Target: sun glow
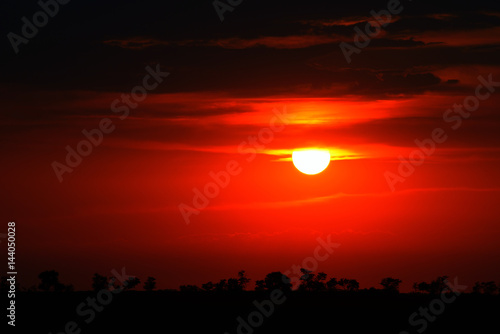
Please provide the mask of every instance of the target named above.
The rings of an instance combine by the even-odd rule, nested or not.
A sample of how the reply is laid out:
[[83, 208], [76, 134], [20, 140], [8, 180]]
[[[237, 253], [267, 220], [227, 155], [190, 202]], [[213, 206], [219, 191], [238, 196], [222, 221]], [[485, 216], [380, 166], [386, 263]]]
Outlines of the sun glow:
[[304, 150], [297, 150], [292, 153], [292, 160], [296, 168], [301, 172], [308, 175], [313, 175], [317, 174], [321, 172], [327, 168], [330, 162], [330, 151], [323, 149], [308, 149]]

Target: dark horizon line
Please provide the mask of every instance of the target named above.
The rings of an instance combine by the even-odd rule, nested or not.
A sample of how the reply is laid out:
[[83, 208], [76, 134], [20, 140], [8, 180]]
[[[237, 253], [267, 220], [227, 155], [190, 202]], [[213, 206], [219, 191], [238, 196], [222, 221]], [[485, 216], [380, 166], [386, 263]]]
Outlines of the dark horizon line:
[[[251, 280], [243, 269], [238, 274], [238, 278], [222, 279], [215, 283], [211, 281], [199, 285], [193, 284], [182, 284], [177, 288], [156, 289], [156, 278], [150, 276], [143, 282], [136, 276], [121, 277], [105, 276], [95, 273], [92, 278], [91, 290], [75, 290], [73, 285], [59, 282], [59, 273], [54, 270], [48, 270], [41, 272], [38, 276], [40, 283], [27, 287], [17, 283], [9, 282], [9, 276], [2, 276], [0, 282], [0, 291], [12, 289], [11, 285], [15, 286], [15, 292], [83, 292], [115, 289], [119, 289], [138, 292], [142, 290], [146, 292], [151, 291], [202, 293], [229, 293], [270, 291], [277, 288], [282, 290], [298, 292], [373, 292], [380, 291], [400, 293], [399, 286], [403, 281], [389, 276], [382, 278], [379, 284], [381, 288], [373, 286], [365, 288], [360, 288], [359, 283], [356, 279], [330, 277], [324, 272], [315, 273], [301, 267], [301, 276], [292, 276], [298, 278], [293, 285], [290, 278], [279, 271], [268, 273], [263, 280], [255, 280], [253, 289], [247, 288]], [[454, 289], [453, 285], [457, 285], [457, 281], [449, 283], [448, 276], [439, 276], [434, 280], [427, 282], [414, 282], [409, 293], [438, 294], [444, 291], [449, 291]], [[494, 281], [476, 281], [470, 293], [476, 293], [494, 295], [500, 294], [500, 286]], [[469, 287], [461, 286], [464, 292]]]

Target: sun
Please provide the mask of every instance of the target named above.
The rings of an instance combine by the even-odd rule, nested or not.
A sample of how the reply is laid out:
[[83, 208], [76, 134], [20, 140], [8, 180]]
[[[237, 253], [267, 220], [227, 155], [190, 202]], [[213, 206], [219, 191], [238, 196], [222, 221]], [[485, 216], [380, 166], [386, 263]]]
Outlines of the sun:
[[298, 170], [303, 173], [309, 175], [314, 175], [319, 173], [325, 170], [328, 166], [330, 162], [330, 152], [325, 149], [305, 149], [303, 150], [297, 150], [292, 153], [292, 159], [293, 163]]

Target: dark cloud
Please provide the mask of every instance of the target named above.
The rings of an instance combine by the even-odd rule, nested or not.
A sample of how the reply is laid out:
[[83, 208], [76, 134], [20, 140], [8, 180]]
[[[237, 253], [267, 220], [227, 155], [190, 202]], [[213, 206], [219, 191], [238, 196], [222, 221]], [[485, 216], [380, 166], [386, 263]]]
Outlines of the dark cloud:
[[[452, 2], [402, 1], [404, 9], [360, 54], [354, 54], [352, 64], [347, 63], [339, 46], [340, 41], [352, 42], [355, 26], [364, 28], [372, 10], [378, 11], [387, 8], [387, 1], [365, 1], [341, 4], [325, 1], [311, 1], [304, 5], [282, 1], [265, 2], [261, 1], [244, 2], [232, 12], [227, 12], [225, 22], [220, 22], [211, 2], [190, 0], [181, 2], [123, 1], [70, 3], [61, 7], [59, 13], [25, 45], [21, 45], [19, 54], [15, 55], [6, 37], [0, 45], [0, 52], [5, 58], [0, 67], [3, 85], [28, 84], [39, 89], [127, 92], [143, 78], [145, 66], [158, 63], [172, 74], [155, 93], [222, 91], [238, 96], [259, 96], [285, 94], [357, 94], [378, 97], [394, 94], [418, 94], [424, 91], [443, 89], [439, 82], [457, 78], [441, 78], [432, 71], [452, 66], [482, 65], [499, 66], [499, 42], [493, 34], [481, 46], [473, 35], [463, 37], [463, 42], [457, 39], [461, 30], [478, 31], [500, 28], [500, 5], [492, 1], [478, 1], [466, 4]], [[31, 17], [39, 8], [36, 3], [21, 2], [4, 2], [2, 12], [4, 37], [9, 31], [20, 33], [22, 16]], [[454, 37], [454, 45], [447, 45], [447, 39]], [[427, 36], [435, 36], [436, 40], [426, 41]], [[415, 71], [424, 67], [430, 70]]]

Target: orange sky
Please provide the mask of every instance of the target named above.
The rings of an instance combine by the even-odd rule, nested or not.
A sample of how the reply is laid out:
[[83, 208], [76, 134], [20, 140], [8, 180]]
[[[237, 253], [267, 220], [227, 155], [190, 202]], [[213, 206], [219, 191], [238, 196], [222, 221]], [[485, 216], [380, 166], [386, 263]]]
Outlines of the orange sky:
[[[318, 264], [318, 270], [335, 277], [358, 278], [362, 288], [376, 286], [384, 276], [402, 278], [402, 289], [408, 291], [415, 281], [430, 280], [440, 275], [456, 276], [471, 287], [476, 280], [500, 280], [499, 262], [500, 214], [497, 208], [500, 193], [499, 86], [455, 131], [443, 117], [447, 110], [476, 94], [479, 75], [500, 82], [499, 41], [500, 11], [447, 12], [416, 7], [391, 22], [386, 31], [348, 65], [337, 45], [341, 41], [352, 41], [352, 26], [364, 23], [373, 5], [339, 11], [310, 10], [301, 18], [298, 7], [279, 25], [248, 32], [242, 25], [259, 9], [249, 6], [246, 13], [242, 5], [223, 31], [219, 22], [201, 21], [213, 34], [188, 29], [174, 36], [171, 30], [175, 22], [154, 16], [137, 34], [132, 30], [86, 33], [79, 27], [53, 33], [67, 43], [68, 58], [55, 61], [52, 56], [62, 47], [46, 36], [24, 48], [19, 57], [8, 58], [0, 86], [5, 95], [2, 101], [2, 221], [18, 222], [18, 262], [22, 285], [34, 285], [39, 271], [57, 269], [63, 283], [73, 283], [79, 289], [89, 288], [92, 273], [109, 274], [111, 269], [126, 267], [128, 273], [141, 277], [156, 276], [159, 288], [175, 288], [182, 284], [199, 284], [233, 276], [243, 268], [254, 281], [271, 272], [299, 265], [316, 250], [318, 237], [329, 238], [341, 245], [330, 258]], [[116, 127], [93, 152], [59, 182], [51, 164], [55, 161], [64, 163], [67, 145], [74, 148], [84, 137], [81, 130], [97, 128], [102, 118], [109, 118]], [[399, 156], [407, 158], [417, 148], [415, 141], [431, 138], [434, 128], [442, 128], [448, 138], [393, 191], [386, 180], [387, 171], [398, 174]], [[142, 82], [147, 66], [157, 66], [171, 74], [123, 119], [111, 109], [112, 102]], [[206, 207], [186, 221], [179, 210], [179, 204], [193, 206], [194, 188], [201, 190], [212, 180], [209, 174], [222, 172], [232, 160], [240, 170]], [[314, 176], [302, 175], [291, 162], [292, 151], [308, 147], [328, 148], [333, 157], [326, 171]], [[285, 124], [265, 143], [258, 140], [258, 133], [269, 127], [277, 112], [287, 115]], [[460, 35], [454, 27], [467, 20], [466, 33]], [[254, 159], [249, 150], [254, 136], [258, 142]], [[157, 32], [155, 22], [165, 22], [166, 30]], [[417, 20], [428, 22], [427, 26], [416, 25]], [[103, 19], [98, 26], [112, 25]], [[54, 27], [61, 27], [67, 19], [63, 19]]]
[[[424, 100], [440, 105], [453, 104], [453, 97], [431, 94], [398, 100], [364, 101], [353, 99], [276, 98], [250, 100], [203, 96], [171, 96], [165, 94], [149, 98], [143, 109], [145, 113], [173, 101], [205, 110], [218, 106], [247, 112], [192, 117], [145, 119], [137, 109], [129, 120], [114, 119], [118, 129], [59, 184], [50, 163], [65, 158], [64, 144], [76, 145], [81, 136], [62, 138], [52, 131], [53, 125], [29, 132], [39, 134], [37, 141], [24, 151], [12, 152], [5, 172], [14, 177], [4, 180], [3, 189], [8, 195], [3, 202], [10, 209], [5, 215], [19, 222], [19, 233], [23, 241], [20, 258], [38, 259], [34, 262], [24, 260], [25, 270], [33, 275], [49, 266], [61, 271], [62, 279], [75, 280], [74, 273], [89, 275], [93, 271], [105, 272], [110, 263], [127, 268], [137, 276], [156, 275], [164, 287], [174, 287], [182, 283], [198, 283], [231, 275], [241, 267], [256, 279], [273, 270], [283, 270], [311, 255], [318, 236], [332, 235], [332, 239], [341, 244], [337, 254], [318, 266], [331, 275], [357, 277], [364, 286], [373, 286], [381, 276], [390, 275], [401, 277], [407, 284], [445, 274], [456, 275], [471, 280], [481, 277], [493, 279], [498, 273], [492, 265], [481, 266], [477, 259], [487, 257], [492, 261], [500, 256], [497, 246], [499, 214], [494, 210], [500, 190], [498, 146], [485, 141], [484, 147], [475, 146], [480, 127], [486, 131], [478, 135], [485, 139], [492, 135], [481, 119], [489, 115], [490, 109], [480, 110], [457, 131], [449, 130], [449, 141], [441, 145], [395, 192], [391, 192], [384, 176], [385, 171], [398, 172], [397, 155], [407, 156], [414, 148], [412, 140], [428, 138], [435, 127], [446, 123], [430, 114], [417, 116]], [[202, 190], [211, 179], [209, 172], [219, 173], [232, 160], [237, 161], [241, 170], [199, 214], [191, 216], [187, 226], [177, 206], [182, 203], [192, 206], [193, 188]], [[297, 171], [289, 159], [293, 149], [312, 146], [329, 148], [332, 153], [331, 165], [320, 175], [308, 176]], [[285, 107], [291, 120], [269, 143], [258, 149], [254, 160], [246, 161], [252, 155], [238, 153], [238, 146], [267, 126], [274, 116], [273, 108], [283, 113]], [[100, 121], [98, 117], [82, 120], [77, 117], [65, 121], [69, 129], [91, 128]], [[47, 146], [59, 148], [49, 152]], [[180, 275], [169, 275], [171, 269]]]

